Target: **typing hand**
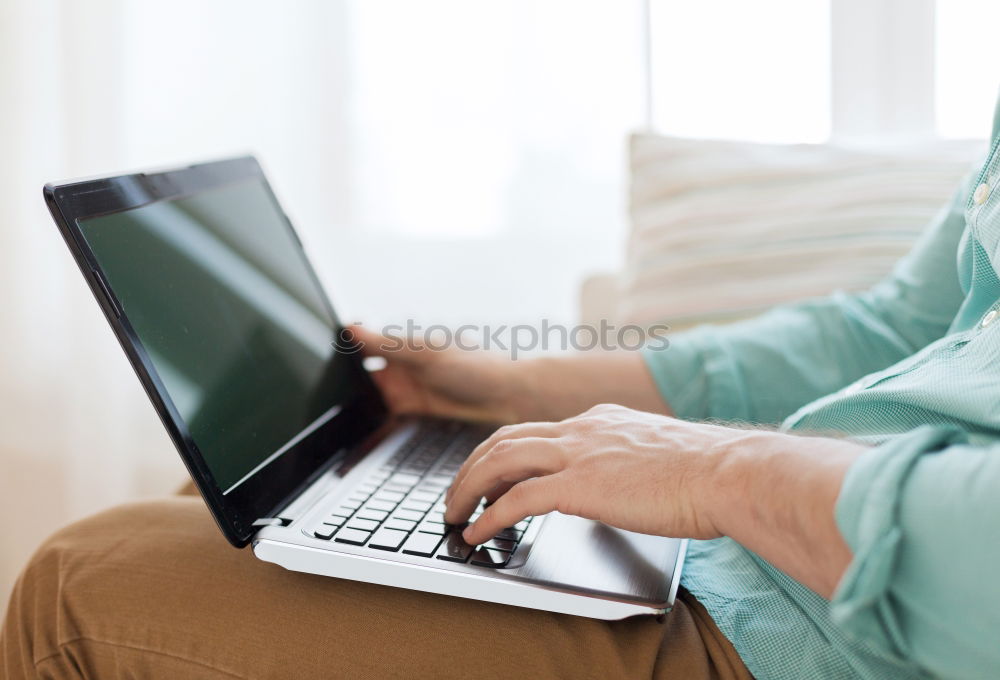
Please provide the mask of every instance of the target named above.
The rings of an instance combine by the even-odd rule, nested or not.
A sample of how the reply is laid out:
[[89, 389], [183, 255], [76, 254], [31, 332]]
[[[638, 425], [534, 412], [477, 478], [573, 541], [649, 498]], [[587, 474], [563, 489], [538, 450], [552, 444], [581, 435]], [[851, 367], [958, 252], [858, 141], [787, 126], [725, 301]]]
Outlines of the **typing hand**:
[[613, 405], [599, 405], [573, 418], [551, 423], [527, 423], [503, 427], [475, 449], [459, 471], [446, 497], [446, 520], [457, 525], [467, 520], [482, 498], [492, 503], [462, 535], [469, 544], [480, 544], [523, 518], [555, 511], [596, 520], [620, 528], [649, 534], [707, 539], [720, 536], [707, 509], [714, 468], [721, 460], [722, 444], [755, 433], [714, 425], [696, 424]]

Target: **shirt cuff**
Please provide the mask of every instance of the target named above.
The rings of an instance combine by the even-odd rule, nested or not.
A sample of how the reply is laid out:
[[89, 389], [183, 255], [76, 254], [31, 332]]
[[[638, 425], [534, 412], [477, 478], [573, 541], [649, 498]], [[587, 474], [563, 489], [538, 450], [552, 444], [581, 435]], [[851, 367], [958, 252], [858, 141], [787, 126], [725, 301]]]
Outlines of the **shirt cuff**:
[[717, 328], [706, 325], [673, 337], [665, 347], [645, 347], [641, 353], [662, 397], [679, 419], [702, 420], [709, 418], [728, 420], [749, 420], [744, 388], [739, 379], [739, 373], [724, 345], [715, 337], [719, 332]]
[[889, 592], [903, 536], [898, 517], [902, 489], [913, 467], [921, 456], [964, 441], [966, 437], [958, 428], [945, 426], [923, 426], [864, 452], [847, 471], [835, 508], [835, 518], [839, 529], [854, 555], [833, 596], [831, 603], [831, 617], [834, 622], [859, 639], [867, 640], [900, 657], [909, 657], [899, 621], [891, 604]]

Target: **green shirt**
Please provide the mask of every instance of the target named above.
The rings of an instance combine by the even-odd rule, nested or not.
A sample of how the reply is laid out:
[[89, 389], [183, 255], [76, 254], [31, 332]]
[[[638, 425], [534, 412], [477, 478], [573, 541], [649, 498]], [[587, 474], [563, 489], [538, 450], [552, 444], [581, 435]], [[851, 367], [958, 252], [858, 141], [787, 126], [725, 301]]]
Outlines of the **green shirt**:
[[822, 598], [729, 539], [692, 542], [682, 582], [704, 604], [757, 679], [850, 678], [1000, 678], [1000, 277], [1000, 104], [986, 164], [977, 168], [889, 277], [870, 291], [832, 296], [774, 310], [757, 319], [730, 326], [700, 328], [676, 337], [667, 349], [644, 353], [658, 386], [679, 417], [777, 424], [785, 431], [842, 433], [874, 445], [850, 467], [835, 508], [836, 521], [855, 556], [830, 602]]

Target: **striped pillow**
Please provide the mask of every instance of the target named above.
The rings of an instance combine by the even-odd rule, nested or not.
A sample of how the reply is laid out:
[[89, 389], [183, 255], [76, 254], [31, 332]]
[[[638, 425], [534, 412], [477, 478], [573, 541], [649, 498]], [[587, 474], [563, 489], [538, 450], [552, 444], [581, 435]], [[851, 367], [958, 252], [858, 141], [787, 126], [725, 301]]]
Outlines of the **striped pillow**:
[[680, 139], [638, 133], [630, 139], [631, 229], [624, 272], [618, 282], [617, 316], [621, 322], [646, 324], [665, 321], [676, 327], [703, 321], [742, 318], [779, 303], [842, 289], [865, 289], [884, 276], [938, 211], [984, 148], [981, 141], [938, 142], [904, 150], [861, 151], [827, 145], [770, 145], [730, 141]]

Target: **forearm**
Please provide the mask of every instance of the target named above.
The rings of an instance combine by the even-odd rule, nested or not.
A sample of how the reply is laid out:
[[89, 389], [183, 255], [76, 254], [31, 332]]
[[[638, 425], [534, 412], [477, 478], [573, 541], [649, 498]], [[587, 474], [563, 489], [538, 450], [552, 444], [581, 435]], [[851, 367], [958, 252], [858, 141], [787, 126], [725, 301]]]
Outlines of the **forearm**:
[[519, 421], [557, 421], [579, 414], [598, 404], [612, 403], [647, 412], [672, 415], [671, 410], [660, 394], [639, 352], [617, 351], [613, 352], [588, 352], [569, 355], [554, 355], [512, 362], [511, 367], [515, 388], [512, 395], [513, 406]]
[[836, 525], [834, 509], [847, 469], [865, 448], [849, 441], [827, 438], [794, 436], [772, 432], [751, 430], [722, 442], [718, 446], [715, 469], [704, 495], [714, 526], [719, 532], [732, 538], [823, 597], [831, 596], [852, 557], [851, 551]]

